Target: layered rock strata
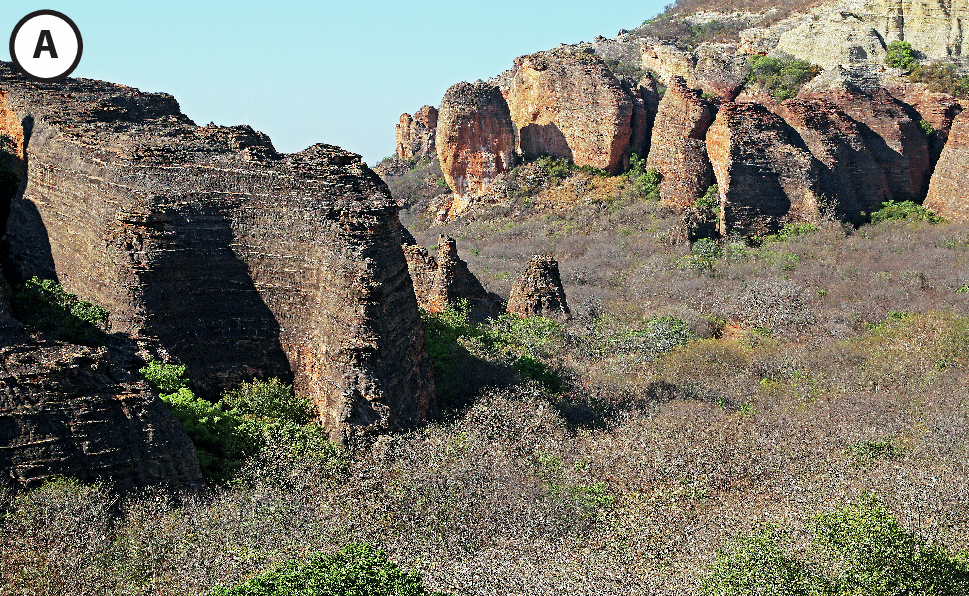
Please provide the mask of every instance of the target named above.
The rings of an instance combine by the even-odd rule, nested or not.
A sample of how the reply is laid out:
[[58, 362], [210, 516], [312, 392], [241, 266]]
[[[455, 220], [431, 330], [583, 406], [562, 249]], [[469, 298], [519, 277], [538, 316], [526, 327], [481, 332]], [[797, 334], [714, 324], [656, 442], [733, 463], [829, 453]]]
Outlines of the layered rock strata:
[[507, 304], [507, 312], [524, 317], [539, 316], [565, 320], [571, 316], [562, 284], [557, 260], [549, 256], [535, 255], [529, 262], [512, 287]]
[[938, 215], [950, 220], [962, 222], [969, 221], [969, 158], [969, 112], [963, 112], [955, 119], [949, 134], [949, 138], [933, 173], [924, 206]]
[[945, 2], [920, 2], [912, 0], [866, 0], [859, 8], [867, 22], [872, 24], [887, 44], [896, 40], [908, 41], [927, 58], [934, 60], [964, 55], [966, 48], [964, 25], [969, 19], [969, 0], [952, 0]]
[[662, 177], [659, 190], [661, 199], [664, 203], [681, 208], [690, 208], [713, 182], [713, 175], [704, 139], [713, 118], [710, 107], [699, 91], [689, 88], [682, 77], [673, 76], [659, 105], [652, 132], [647, 167], [658, 171]]
[[466, 299], [473, 308], [490, 310], [494, 305], [488, 293], [469, 269], [467, 263], [458, 256], [455, 239], [442, 235], [439, 240], [437, 257], [430, 255], [425, 247], [414, 244], [404, 244], [403, 248], [419, 305], [423, 309], [433, 313], [437, 313]]
[[412, 116], [406, 113], [402, 114], [396, 129], [396, 147], [395, 154], [399, 160], [410, 160], [416, 158], [436, 158], [436, 151], [435, 140], [438, 116], [438, 110], [430, 106], [424, 106]]
[[173, 97], [80, 78], [40, 85], [28, 82], [5, 66], [0, 67], [0, 86], [23, 128], [27, 186], [12, 202], [4, 240], [12, 276], [57, 277], [69, 291], [110, 310], [113, 330], [154, 339], [187, 368], [188, 377], [203, 391], [213, 393], [254, 376], [284, 378], [319, 406], [324, 426], [335, 441], [381, 429], [405, 427], [425, 417], [434, 393], [414, 293], [401, 246], [397, 208], [382, 181], [353, 154], [328, 145], [316, 145], [296, 154], [278, 156], [266, 137], [247, 127], [196, 126], [181, 113]]
[[473, 84], [462, 82], [451, 87], [444, 96], [439, 112], [436, 139], [436, 148], [444, 177], [455, 196], [448, 210], [450, 216], [460, 215], [466, 210], [471, 200], [484, 194], [489, 190], [496, 177], [512, 168], [516, 164], [515, 141], [515, 131], [506, 101], [497, 87], [488, 83], [478, 82]]
[[633, 114], [636, 104], [632, 91], [624, 88], [598, 55], [581, 51], [559, 49], [516, 58], [516, 73], [508, 98], [512, 119], [518, 129], [520, 148], [523, 154], [530, 156], [548, 155], [569, 160], [578, 165], [586, 165], [615, 173], [619, 171], [628, 152], [632, 136]]
[[734, 233], [746, 236], [763, 235], [776, 232], [784, 223], [798, 221], [817, 221], [819, 214], [817, 187], [817, 166], [811, 154], [796, 145], [796, 136], [782, 119], [757, 103], [727, 103], [722, 106], [715, 121], [707, 132], [706, 141], [720, 196], [720, 234]]

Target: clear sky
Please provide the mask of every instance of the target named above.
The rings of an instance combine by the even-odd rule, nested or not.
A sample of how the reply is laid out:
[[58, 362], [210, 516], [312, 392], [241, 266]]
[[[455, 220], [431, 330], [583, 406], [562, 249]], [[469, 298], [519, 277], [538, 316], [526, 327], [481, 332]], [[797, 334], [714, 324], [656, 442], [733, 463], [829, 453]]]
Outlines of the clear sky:
[[51, 9], [62, 12], [76, 22], [84, 40], [84, 53], [74, 76], [102, 79], [151, 91], [171, 92], [179, 101], [183, 112], [199, 124], [247, 124], [270, 135], [278, 151], [295, 152], [317, 142], [332, 143], [363, 155], [370, 166], [394, 151], [394, 127], [402, 111], [412, 113], [424, 104], [438, 105], [448, 87], [457, 82], [488, 78], [510, 67], [516, 56], [568, 43], [592, 40], [597, 34], [613, 38], [621, 28], [633, 28], [662, 10], [664, 1], [628, 2], [497, 0], [469, 3], [456, 2], [368, 1], [318, 2], [169, 0], [146, 2], [135, 0], [55, 0], [36, 5], [15, 0], [0, 1], [1, 59], [9, 60], [8, 39], [17, 21], [34, 10]]

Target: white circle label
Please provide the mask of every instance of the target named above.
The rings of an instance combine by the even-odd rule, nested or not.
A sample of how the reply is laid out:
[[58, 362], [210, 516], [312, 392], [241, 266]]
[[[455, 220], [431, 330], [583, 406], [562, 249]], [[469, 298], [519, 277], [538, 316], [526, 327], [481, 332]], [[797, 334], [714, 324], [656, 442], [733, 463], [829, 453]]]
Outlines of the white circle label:
[[66, 78], [76, 67], [80, 60], [83, 46], [80, 33], [73, 21], [64, 14], [51, 10], [41, 10], [32, 13], [23, 18], [13, 30], [10, 40], [10, 54], [15, 65], [27, 76], [35, 81], [52, 82]]

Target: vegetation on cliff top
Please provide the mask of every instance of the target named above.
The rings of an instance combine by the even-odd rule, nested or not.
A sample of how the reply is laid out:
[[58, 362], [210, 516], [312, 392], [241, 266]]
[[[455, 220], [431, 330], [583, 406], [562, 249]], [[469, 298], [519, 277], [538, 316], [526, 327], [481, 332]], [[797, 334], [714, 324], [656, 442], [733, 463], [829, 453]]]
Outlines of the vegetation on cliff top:
[[103, 341], [108, 322], [108, 313], [104, 308], [86, 301], [80, 300], [77, 296], [66, 291], [61, 284], [53, 280], [42, 280], [35, 276], [15, 289], [11, 303], [13, 315], [24, 323], [65, 341], [87, 345], [98, 345]]

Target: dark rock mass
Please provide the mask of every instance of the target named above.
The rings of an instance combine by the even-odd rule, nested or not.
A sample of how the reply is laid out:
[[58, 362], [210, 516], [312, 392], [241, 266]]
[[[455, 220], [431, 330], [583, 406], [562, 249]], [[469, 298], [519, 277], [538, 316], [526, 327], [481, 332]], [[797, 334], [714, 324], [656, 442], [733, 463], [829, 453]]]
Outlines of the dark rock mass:
[[60, 280], [67, 290], [110, 310], [112, 328], [142, 341], [154, 341], [187, 367], [187, 375], [200, 391], [211, 394], [250, 378], [278, 376], [318, 404], [324, 426], [335, 441], [361, 433], [408, 426], [423, 418], [432, 402], [433, 389], [414, 292], [400, 244], [402, 228], [386, 186], [356, 155], [324, 144], [290, 155], [278, 155], [266, 136], [247, 127], [197, 126], [181, 113], [173, 97], [92, 80], [70, 79], [54, 84], [30, 83], [5, 65], [0, 67], [0, 87], [6, 94], [8, 122], [23, 139], [26, 183], [12, 198], [4, 238], [6, 274], [16, 282], [32, 275]]
[[476, 310], [483, 309], [489, 313], [494, 310], [495, 302], [470, 270], [466, 262], [458, 256], [455, 239], [442, 235], [439, 240], [437, 257], [431, 256], [426, 248], [412, 243], [402, 245], [414, 286], [419, 306], [429, 312], [438, 313], [462, 300], [467, 300], [470, 306]]
[[571, 315], [562, 284], [557, 260], [549, 256], [535, 255], [530, 261], [512, 287], [507, 305], [507, 312], [516, 314], [523, 317], [540, 316], [558, 319], [568, 319]]

